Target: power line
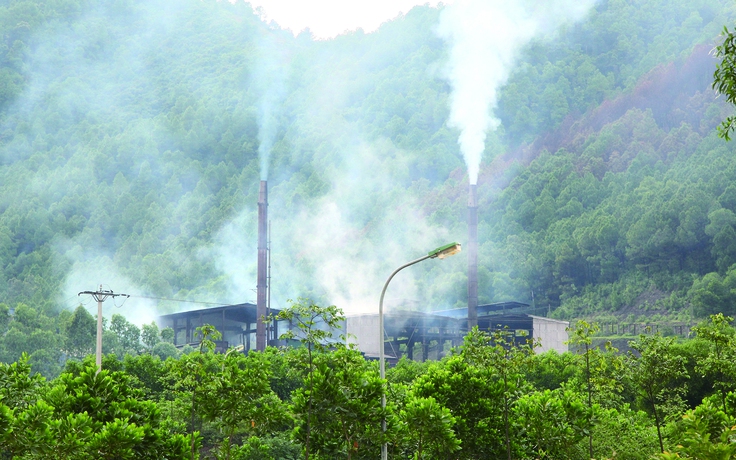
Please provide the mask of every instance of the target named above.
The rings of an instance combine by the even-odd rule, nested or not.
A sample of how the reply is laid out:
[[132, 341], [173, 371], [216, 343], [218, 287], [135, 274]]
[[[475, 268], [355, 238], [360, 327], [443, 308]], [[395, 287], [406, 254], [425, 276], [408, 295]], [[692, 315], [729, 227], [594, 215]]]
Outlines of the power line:
[[169, 301], [183, 303], [189, 303], [207, 305], [222, 306], [226, 306], [231, 304], [225, 303], [220, 303], [203, 301], [178, 299], [166, 298], [150, 296], [138, 295], [131, 295], [128, 297], [140, 298], [152, 300]]

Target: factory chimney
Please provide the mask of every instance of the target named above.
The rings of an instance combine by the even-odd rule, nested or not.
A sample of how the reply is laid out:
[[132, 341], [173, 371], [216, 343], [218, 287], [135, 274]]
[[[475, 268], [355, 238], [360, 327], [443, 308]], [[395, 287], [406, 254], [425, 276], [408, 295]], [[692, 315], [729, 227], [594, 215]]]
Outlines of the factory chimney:
[[268, 253], [268, 213], [267, 181], [260, 181], [260, 187], [258, 205], [258, 240], [257, 279], [256, 338], [256, 349], [259, 351], [264, 351], [267, 345], [265, 320], [267, 315]]
[[469, 187], [468, 218], [468, 331], [477, 325], [478, 286], [477, 264], [478, 252], [477, 229], [478, 220], [477, 219], [477, 185], [472, 183]]

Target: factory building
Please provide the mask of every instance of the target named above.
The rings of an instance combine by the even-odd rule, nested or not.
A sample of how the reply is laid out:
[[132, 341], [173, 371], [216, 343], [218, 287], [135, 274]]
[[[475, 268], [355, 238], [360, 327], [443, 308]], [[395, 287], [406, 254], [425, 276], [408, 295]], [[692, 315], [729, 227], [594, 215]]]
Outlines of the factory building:
[[[430, 312], [429, 313], [410, 311], [387, 312], [384, 316], [384, 347], [388, 361], [395, 361], [403, 356], [413, 360], [439, 360], [452, 348], [461, 345], [467, 332], [467, 308]], [[186, 345], [196, 346], [200, 341], [195, 332], [197, 327], [207, 324], [215, 326], [224, 336], [216, 343], [219, 352], [234, 346], [246, 352], [257, 348], [257, 306], [249, 303], [242, 304], [193, 310], [160, 316], [157, 322], [161, 328], [169, 327], [174, 330], [174, 344], [180, 347]], [[477, 306], [477, 323], [479, 328], [486, 331], [507, 330], [512, 333], [516, 342], [520, 344], [531, 338], [540, 342], [537, 353], [553, 349], [559, 352], [567, 351], [567, 322], [521, 313], [528, 305], [516, 302], [502, 302]], [[378, 313], [347, 316], [341, 330], [333, 332], [335, 337], [345, 334], [349, 343], [354, 343], [367, 359], [377, 358], [379, 350]], [[287, 345], [278, 340], [279, 335], [289, 329], [290, 325], [284, 321], [265, 325], [264, 330], [267, 335], [264, 340], [271, 346]], [[278, 310], [271, 310], [276, 315]]]
[[[192, 310], [159, 316], [156, 321], [160, 328], [171, 327], [174, 331], [174, 346], [181, 347], [185, 345], [197, 346], [202, 338], [197, 336], [196, 329], [206, 324], [213, 325], [222, 335], [222, 340], [216, 341], [217, 351], [226, 350], [230, 347], [241, 347], [246, 352], [257, 347], [256, 333], [258, 328], [257, 323], [257, 306], [250, 303], [241, 304]], [[279, 326], [285, 326], [281, 323], [272, 323], [263, 328], [270, 345], [275, 345], [279, 335]], [[274, 314], [278, 314], [279, 310], [270, 310]]]
[[[532, 339], [541, 345], [538, 351], [556, 350], [560, 352], [567, 351], [567, 322], [527, 314], [529, 305], [517, 302], [500, 302], [478, 306], [478, 263], [477, 224], [478, 199], [477, 184], [470, 184], [468, 191], [468, 305], [464, 308], [429, 312], [401, 311], [385, 312], [383, 337], [385, 353], [390, 360], [397, 360], [403, 356], [412, 359], [440, 359], [452, 348], [461, 345], [468, 330], [476, 326], [485, 331], [507, 330], [512, 333], [515, 341], [520, 344]], [[205, 324], [213, 324], [222, 334], [222, 339], [216, 343], [219, 352], [234, 346], [246, 353], [252, 349], [264, 350], [266, 346], [293, 345], [279, 341], [279, 335], [293, 326], [285, 322], [267, 323], [261, 319], [279, 311], [270, 309], [270, 254], [268, 212], [268, 183], [262, 180], [259, 185], [258, 218], [257, 302], [186, 311], [160, 316], [157, 321], [161, 328], [171, 327], [174, 331], [175, 346], [197, 345], [200, 339], [196, 335], [196, 329]], [[376, 313], [347, 316], [341, 330], [334, 333], [336, 338], [345, 332], [347, 341], [354, 343], [369, 359], [379, 355], [379, 317]]]

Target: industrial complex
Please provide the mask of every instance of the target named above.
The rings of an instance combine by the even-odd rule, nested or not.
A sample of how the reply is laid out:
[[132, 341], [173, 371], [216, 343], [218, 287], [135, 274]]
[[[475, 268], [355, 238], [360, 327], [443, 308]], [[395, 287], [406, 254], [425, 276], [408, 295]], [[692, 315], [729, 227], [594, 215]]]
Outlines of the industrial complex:
[[[562, 352], [567, 350], [567, 322], [529, 314], [529, 305], [517, 302], [500, 302], [478, 306], [478, 280], [477, 213], [478, 203], [476, 185], [470, 185], [468, 207], [468, 305], [464, 308], [435, 311], [389, 311], [384, 313], [383, 342], [379, 339], [381, 316], [377, 313], [347, 316], [340, 331], [334, 331], [334, 337], [344, 335], [347, 341], [354, 344], [368, 359], [378, 357], [382, 344], [387, 361], [395, 361], [404, 356], [414, 360], [441, 359], [451, 348], [459, 346], [470, 329], [476, 326], [481, 330], [490, 332], [504, 330], [514, 337], [514, 342], [521, 343], [530, 339], [536, 342], [540, 351], [555, 350]], [[270, 250], [268, 242], [268, 203], [267, 182], [261, 180], [258, 203], [258, 237], [257, 302], [186, 311], [160, 316], [157, 321], [161, 328], [169, 327], [174, 330], [174, 345], [181, 346], [198, 344], [195, 329], [209, 323], [222, 332], [222, 340], [217, 343], [217, 349], [223, 351], [235, 346], [246, 353], [252, 350], [264, 350], [266, 346], [288, 345], [279, 340], [280, 334], [294, 327], [286, 321], [268, 322], [264, 320], [271, 314], [278, 314], [278, 310], [270, 310]]]

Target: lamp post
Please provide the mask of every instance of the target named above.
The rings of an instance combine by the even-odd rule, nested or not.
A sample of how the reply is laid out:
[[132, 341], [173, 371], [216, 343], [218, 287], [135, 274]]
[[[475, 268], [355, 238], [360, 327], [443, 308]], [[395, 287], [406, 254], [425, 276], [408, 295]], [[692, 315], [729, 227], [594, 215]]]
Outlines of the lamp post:
[[[443, 259], [458, 253], [461, 251], [461, 244], [455, 242], [440, 247], [433, 250], [426, 255], [401, 266], [394, 271], [388, 278], [381, 293], [379, 304], [379, 359], [380, 379], [385, 380], [385, 363], [384, 340], [384, 329], [383, 306], [384, 296], [390, 282], [395, 275], [400, 271], [405, 268], [427, 259], [434, 258], [438, 258]], [[381, 449], [381, 460], [387, 460], [387, 444], [384, 442]], [[382, 393], [382, 411], [385, 411], [386, 405], [386, 399], [385, 392]], [[382, 424], [382, 432], [385, 436], [386, 428], [386, 419], [383, 415]]]

